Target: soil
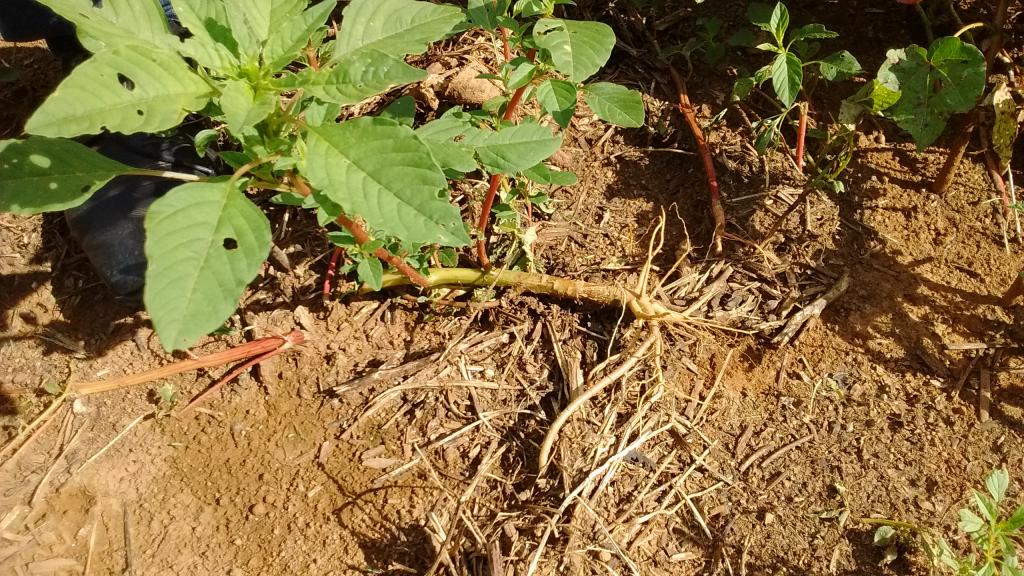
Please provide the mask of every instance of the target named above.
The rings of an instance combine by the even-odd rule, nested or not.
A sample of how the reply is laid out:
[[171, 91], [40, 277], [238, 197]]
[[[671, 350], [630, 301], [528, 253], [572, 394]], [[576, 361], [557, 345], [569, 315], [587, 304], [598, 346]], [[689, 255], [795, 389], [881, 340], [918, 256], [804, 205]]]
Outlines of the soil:
[[[757, 158], [744, 119], [732, 112], [709, 134], [729, 217], [726, 251], [713, 255], [704, 174], [662, 71], [643, 58], [643, 40], [622, 30], [615, 11], [592, 13], [619, 27], [623, 49], [604, 77], [645, 89], [650, 119], [645, 130], [610, 130], [581, 110], [555, 163], [580, 175], [579, 185], [551, 191], [556, 211], [537, 218], [536, 264], [550, 275], [635, 287], [650, 255], [656, 278], [705, 278], [686, 291], [664, 288], [688, 303], [728, 266], [735, 273], [728, 294], [697, 308], [707, 319], [724, 318], [744, 293], [757, 295], [734, 331], [691, 325], [662, 327], [655, 354], [585, 405], [559, 433], [551, 466], [540, 471], [537, 453], [555, 418], [578, 393], [647, 338], [653, 328], [632, 323], [622, 311], [508, 291], [489, 304], [454, 307], [395, 296], [321, 298], [328, 248], [306, 215], [275, 207], [275, 241], [290, 262], [268, 265], [233, 319], [231, 333], [210, 338], [192, 351], [198, 356], [299, 327], [308, 343], [249, 371], [189, 414], [180, 409], [223, 371], [181, 374], [157, 384], [76, 399], [60, 409], [30, 441], [0, 463], [0, 574], [505, 574], [606, 573], [673, 574], [928, 574], [920, 547], [905, 545], [896, 561], [885, 565], [867, 516], [912, 522], [967, 549], [956, 529], [958, 513], [991, 470], [1004, 465], [1015, 482], [1010, 499], [1024, 502], [1024, 380], [1016, 347], [1022, 338], [1024, 307], [999, 307], [998, 297], [1024, 265], [1018, 240], [1004, 248], [994, 188], [972, 147], [946, 196], [931, 194], [930, 185], [945, 157], [944, 143], [920, 152], [892, 126], [868, 123], [844, 180], [844, 195], [813, 194], [759, 250], [753, 249], [800, 190], [794, 171], [783, 153]], [[161, 351], [144, 313], [112, 301], [58, 218], [0, 216], [0, 425], [7, 440], [37, 418], [64, 384], [135, 373], [176, 360]], [[915, 13], [894, 2], [792, 3], [793, 21], [826, 23], [869, 71], [878, 67], [886, 47], [923, 41]], [[0, 62], [19, 70], [18, 80], [0, 87], [8, 138], [60, 76], [41, 45], [0, 44]], [[696, 64], [689, 85], [702, 120], [721, 110], [739, 65], [754, 57], [734, 50], [726, 67]], [[850, 287], [787, 346], [770, 343], [784, 317], [779, 300], [794, 294], [800, 310], [845, 275]], [[675, 31], [681, 39], [693, 33], [697, 16], [715, 15], [735, 29], [743, 22], [744, 2], [684, 3]], [[435, 56], [450, 76], [489, 59], [455, 44]], [[991, 407], [986, 422], [977, 413], [982, 371], [970, 371], [959, 394], [953, 394], [968, 363], [991, 376]], [[817, 90], [811, 105], [829, 110], [851, 87]], [[660, 214], [666, 214], [665, 247], [654, 255], [648, 248]], [[985, 3], [965, 2], [959, 8], [965, 22], [986, 19]], [[1009, 347], [994, 353], [948, 350], [965, 342]], [[1020, 24], [1015, 16], [1009, 45], [1020, 73]], [[169, 407], [157, 390], [165, 385], [181, 399]]]

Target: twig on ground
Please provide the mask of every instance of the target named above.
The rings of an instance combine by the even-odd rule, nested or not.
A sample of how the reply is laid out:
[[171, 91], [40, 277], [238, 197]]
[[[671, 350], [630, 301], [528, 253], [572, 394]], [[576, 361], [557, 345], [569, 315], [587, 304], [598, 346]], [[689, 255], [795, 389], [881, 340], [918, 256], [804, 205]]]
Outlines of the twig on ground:
[[255, 357], [263, 359], [270, 353], [279, 353], [293, 346], [301, 344], [305, 341], [304, 334], [297, 329], [285, 336], [274, 336], [260, 339], [220, 352], [197, 358], [185, 360], [144, 372], [91, 383], [74, 383], [69, 385], [69, 391], [79, 395], [89, 395], [150, 382], [185, 372], [208, 368], [214, 368]]
[[785, 326], [771, 342], [784, 346], [790, 342], [797, 334], [811, 319], [819, 317], [826, 307], [840, 297], [847, 289], [849, 285], [849, 271], [844, 271], [843, 275], [828, 291], [802, 310], [791, 317], [787, 322]]
[[70, 394], [66, 388], [65, 391], [59, 396], [38, 416], [13, 439], [6, 444], [0, 452], [0, 459], [3, 459], [11, 449], [16, 449], [15, 453], [8, 459], [0, 463], [0, 468], [13, 461], [21, 450], [26, 446], [52, 421], [52, 417], [63, 404]]
[[131, 422], [118, 434], [102, 448], [80, 466], [73, 474], [77, 474], [81, 472], [93, 462], [103, 455], [107, 451], [136, 426], [144, 420], [155, 416], [153, 412], [148, 412], [139, 416]]

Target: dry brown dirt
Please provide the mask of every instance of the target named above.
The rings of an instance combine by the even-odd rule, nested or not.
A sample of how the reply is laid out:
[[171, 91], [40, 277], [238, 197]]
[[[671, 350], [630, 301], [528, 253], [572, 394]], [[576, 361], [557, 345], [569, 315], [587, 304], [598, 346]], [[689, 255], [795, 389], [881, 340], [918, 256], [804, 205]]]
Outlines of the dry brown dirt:
[[[611, 131], [581, 112], [557, 161], [580, 174], [580, 185], [553, 191], [556, 213], [540, 219], [536, 256], [545, 272], [598, 282], [635, 286], [659, 214], [667, 213], [666, 248], [654, 258], [657, 276], [689, 248], [686, 268], [699, 274], [728, 264], [773, 289], [811, 292], [848, 272], [851, 287], [789, 346], [775, 347], [765, 336], [692, 328], [665, 328], [656, 368], [647, 365], [595, 399], [563, 430], [551, 471], [537, 470], [537, 451], [545, 433], [571, 396], [575, 361], [584, 375], [620, 349], [628, 352], [648, 333], [617, 311], [507, 291], [491, 305], [456, 308], [385, 296], [320, 299], [328, 248], [305, 216], [275, 209], [276, 243], [290, 256], [291, 270], [268, 266], [243, 302], [230, 334], [210, 338], [193, 351], [200, 355], [297, 327], [306, 331], [309, 343], [247, 373], [188, 415], [158, 409], [157, 384], [80, 399], [57, 413], [23, 450], [5, 454], [0, 469], [0, 573], [172, 575], [490, 574], [496, 556], [508, 575], [524, 573], [539, 546], [552, 550], [537, 562], [541, 574], [927, 574], [927, 564], [913, 548], [885, 567], [862, 516], [915, 522], [966, 546], [955, 530], [957, 512], [991, 469], [1005, 465], [1015, 483], [1024, 481], [1024, 386], [1020, 358], [1009, 349], [994, 368], [991, 419], [981, 423], [976, 415], [978, 371], [957, 398], [950, 394], [970, 354], [945, 350], [950, 343], [1020, 344], [1024, 307], [998, 307], [997, 298], [1024, 265], [1018, 241], [1005, 250], [993, 206], [996, 193], [977, 156], [968, 154], [947, 196], [933, 195], [928, 188], [945, 155], [942, 145], [918, 153], [903, 135], [884, 125], [868, 125], [839, 196], [813, 195], [767, 244], [771, 257], [752, 249], [793, 195], [793, 172], [779, 154], [765, 161], [748, 152], [749, 132], [733, 113], [710, 134], [731, 222], [724, 255], [710, 256], [705, 184], [699, 161], [657, 69], [622, 54], [606, 76], [645, 89], [652, 120], [647, 129]], [[0, 216], [0, 424], [7, 441], [55, 400], [44, 388], [132, 373], [168, 363], [144, 315], [112, 302], [58, 218]], [[840, 32], [867, 69], [878, 66], [885, 46], [919, 41], [912, 15], [885, 2], [793, 3], [794, 20], [823, 22]], [[53, 62], [39, 46], [2, 45], [0, 59], [23, 72], [15, 85], [0, 85], [0, 97], [19, 105], [42, 96]], [[569, 515], [556, 515], [567, 493], [638, 434], [669, 421], [673, 431], [635, 449]], [[690, 86], [703, 118], [721, 109], [733, 71], [697, 66]], [[221, 371], [183, 374], [165, 381], [185, 401], [209, 386]], [[735, 27], [742, 20], [742, 1], [702, 6]], [[438, 56], [453, 71], [471, 50]], [[961, 7], [968, 22], [987, 14], [969, 2]], [[381, 370], [389, 377], [332, 389]], [[414, 373], [387, 372], [426, 357]], [[689, 13], [677, 31], [684, 38], [695, 26]], [[816, 101], [823, 107], [843, 96], [822, 93]], [[550, 535], [544, 529], [551, 517], [561, 518]]]

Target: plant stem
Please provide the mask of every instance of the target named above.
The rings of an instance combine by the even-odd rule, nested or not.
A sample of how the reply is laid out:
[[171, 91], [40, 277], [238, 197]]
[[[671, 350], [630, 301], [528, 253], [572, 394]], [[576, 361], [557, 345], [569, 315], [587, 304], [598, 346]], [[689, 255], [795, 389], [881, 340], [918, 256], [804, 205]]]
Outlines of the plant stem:
[[708, 147], [706, 138], [696, 116], [685, 81], [672, 64], [666, 61], [665, 64], [669, 71], [677, 90], [679, 99], [678, 108], [683, 114], [696, 142], [707, 178], [710, 197], [711, 210], [715, 226], [713, 238], [716, 253], [722, 253], [722, 238], [725, 232], [726, 220], [722, 204], [713, 160]]
[[213, 368], [254, 357], [261, 357], [270, 352], [276, 352], [287, 346], [302, 344], [306, 338], [301, 331], [296, 330], [285, 336], [274, 336], [253, 341], [224, 351], [193, 359], [189, 359], [138, 374], [134, 374], [91, 383], [76, 383], [69, 385], [68, 390], [75, 394], [88, 395], [154, 381], [184, 372], [207, 368]]
[[808, 113], [807, 104], [805, 103], [800, 106], [800, 113], [797, 136], [796, 149], [796, 164], [799, 171], [803, 174], [804, 162], [805, 141], [808, 119]]
[[[433, 268], [428, 270], [426, 279], [430, 288], [448, 286], [490, 288], [497, 287], [518, 289], [527, 292], [571, 300], [582, 300], [601, 305], [627, 307], [637, 319], [681, 323], [689, 322], [700, 323], [700, 319], [681, 312], [675, 312], [662, 305], [621, 286], [597, 284], [542, 274], [507, 270], [484, 270], [468, 268]], [[408, 278], [396, 273], [388, 273], [383, 276], [382, 289], [406, 286], [411, 283]], [[367, 293], [372, 291], [364, 286], [359, 292]]]
[[955, 132], [956, 136], [951, 145], [945, 162], [934, 182], [932, 189], [934, 194], [942, 196], [947, 192], [952, 183], [954, 176], [972, 137], [977, 121], [977, 114], [973, 110], [959, 118]]
[[208, 180], [205, 177], [193, 174], [171, 171], [151, 170], [138, 168], [122, 174], [126, 176], [139, 176], [156, 177], [187, 182], [198, 182]]
[[[479, 236], [477, 240], [477, 250], [478, 260], [483, 268], [488, 269], [492, 266], [487, 254], [487, 233], [490, 214], [498, 191], [500, 187], [502, 174], [493, 174], [490, 178], [488, 191], [481, 208], [481, 214], [478, 223]], [[521, 87], [514, 92], [501, 119], [504, 123], [512, 120], [525, 92], [529, 85]], [[536, 55], [536, 49], [530, 49], [527, 54], [527, 58], [532, 62]]]
[[[382, 247], [373, 252], [377, 258], [391, 265], [414, 283], [422, 287], [428, 287], [427, 279], [401, 258]], [[363, 226], [342, 214], [336, 218], [336, 222], [350, 232], [356, 241], [362, 245], [368, 244], [373, 240]], [[293, 173], [289, 173], [289, 180], [297, 193], [305, 197], [311, 195], [312, 191], [302, 177]]]
[[336, 247], [332, 252], [326, 273], [323, 288], [323, 296], [325, 300], [329, 298], [333, 279], [336, 273], [337, 265], [339, 258], [343, 251], [342, 247]]

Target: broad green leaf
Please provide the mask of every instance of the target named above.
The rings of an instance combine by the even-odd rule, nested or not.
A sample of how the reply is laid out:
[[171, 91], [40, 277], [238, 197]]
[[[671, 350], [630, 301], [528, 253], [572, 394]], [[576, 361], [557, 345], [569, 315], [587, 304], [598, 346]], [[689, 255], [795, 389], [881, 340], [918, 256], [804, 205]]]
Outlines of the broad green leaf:
[[469, 242], [458, 208], [448, 201], [448, 182], [437, 166], [429, 150], [411, 129], [386, 119], [362, 117], [339, 124], [309, 128], [306, 174], [312, 184], [350, 215], [365, 220], [370, 227], [409, 242], [461, 246]]
[[367, 285], [371, 290], [376, 291], [381, 290], [383, 283], [383, 274], [384, 272], [382, 263], [375, 257], [366, 257], [360, 261], [356, 269], [359, 280]]
[[212, 90], [206, 82], [192, 71], [177, 54], [136, 47], [122, 47], [97, 54], [77, 67], [59, 86], [27, 122], [25, 132], [45, 136], [64, 136], [69, 137], [106, 131], [126, 133], [163, 131], [178, 125], [188, 113], [203, 108], [209, 100]]
[[281, 25], [273, 28], [267, 41], [263, 53], [263, 59], [269, 69], [274, 72], [281, 70], [291, 62], [302, 48], [307, 45], [314, 32], [326, 23], [336, 3], [331, 1], [323, 1], [301, 13], [291, 17]]
[[146, 238], [145, 251], [148, 263], [144, 293], [144, 301], [162, 345], [168, 351], [187, 348], [218, 327], [233, 313], [246, 286], [256, 277], [271, 248], [271, 234], [269, 222], [260, 209], [241, 192], [236, 184], [225, 179], [215, 182], [185, 184], [173, 189], [152, 204], [145, 217]]
[[510, 90], [515, 90], [521, 87], [525, 86], [531, 82], [537, 70], [537, 65], [524, 57], [519, 57], [510, 62], [512, 69], [509, 73], [506, 87]]
[[207, 0], [174, 0], [175, 11], [183, 27], [187, 29], [190, 36], [184, 40], [178, 48], [180, 53], [195, 60], [199, 64], [224, 74], [238, 67], [239, 63], [238, 45], [227, 25], [227, 12], [222, 2], [211, 2]]
[[335, 103], [327, 103], [317, 100], [311, 99], [304, 112], [304, 117], [307, 124], [311, 126], [318, 126], [328, 122], [334, 122], [340, 114], [340, 106]]
[[572, 171], [562, 171], [554, 170], [542, 162], [535, 166], [522, 172], [523, 176], [536, 183], [545, 185], [568, 186], [575, 185], [578, 181], [578, 177]]
[[533, 30], [533, 38], [538, 47], [548, 51], [557, 70], [567, 76], [571, 82], [582, 83], [601, 69], [608, 61], [616, 41], [614, 31], [608, 25], [598, 22], [544, 18], [537, 21]]
[[640, 93], [617, 84], [605, 82], [588, 85], [585, 90], [585, 98], [588, 105], [600, 119], [614, 125], [629, 128], [636, 128], [644, 125], [645, 118], [645, 109], [642, 97]]
[[899, 50], [890, 50], [878, 74], [878, 79], [891, 90], [901, 92], [901, 98], [886, 114], [913, 136], [919, 149], [929, 146], [941, 135], [949, 118], [954, 114], [965, 112], [974, 107], [984, 91], [986, 79], [985, 57], [977, 48], [954, 37], [944, 37], [936, 40], [928, 50], [915, 45]]
[[507, 14], [508, 9], [512, 0], [469, 0], [468, 5], [467, 12], [470, 22], [488, 30], [495, 31], [499, 24], [499, 16]]
[[561, 136], [554, 136], [549, 128], [535, 123], [524, 122], [520, 125], [509, 127], [497, 132], [483, 129], [475, 129], [467, 134], [461, 142], [462, 146], [475, 150], [479, 160], [490, 172], [513, 174], [528, 169], [545, 160], [555, 153], [561, 145]]
[[994, 502], [998, 505], [1004, 498], [1009, 486], [1009, 475], [1006, 468], [994, 470], [988, 477], [985, 482], [986, 487]]
[[95, 192], [115, 176], [131, 172], [133, 168], [107, 158], [87, 147], [71, 140], [31, 137], [24, 140], [10, 140], [0, 141], [0, 211], [27, 214], [65, 210], [82, 204]]
[[402, 58], [374, 49], [365, 49], [353, 54], [342, 57], [335, 67], [318, 70], [306, 69], [298, 74], [284, 77], [278, 85], [284, 88], [302, 88], [310, 94], [328, 102], [332, 102], [343, 106], [356, 104], [370, 97], [384, 92], [396, 86], [421, 81], [427, 77], [427, 73], [423, 70], [410, 66]]
[[899, 100], [900, 93], [891, 90], [876, 79], [861, 87], [855, 94], [841, 102], [839, 117], [839, 122], [853, 131], [863, 114], [878, 114], [892, 106]]
[[768, 30], [773, 34], [780, 45], [782, 44], [790, 21], [788, 10], [782, 2], [778, 2], [772, 12], [768, 24]]
[[252, 59], [257, 57], [274, 30], [282, 26], [288, 20], [301, 13], [307, 4], [307, 0], [223, 0], [227, 14], [227, 19], [233, 36], [238, 43], [239, 52]]
[[514, 7], [513, 14], [527, 18], [534, 16], [545, 15], [549, 15], [553, 9], [555, 4], [555, 0], [517, 0]]
[[241, 136], [243, 132], [251, 128], [265, 119], [271, 114], [277, 105], [278, 99], [276, 92], [265, 92], [255, 93], [250, 85], [242, 80], [227, 80], [219, 101], [230, 131], [237, 136]]
[[575, 112], [577, 104], [577, 87], [572, 83], [560, 80], [548, 79], [537, 86], [536, 97], [544, 112], [550, 115], [563, 129], [568, 127]]
[[429, 44], [444, 38], [455, 30], [465, 19], [462, 10], [454, 6], [433, 4], [429, 2], [412, 0], [354, 0], [343, 10], [343, 24], [335, 45], [335, 59], [363, 50], [371, 49], [395, 56], [423, 53]]
[[959, 512], [960, 520], [958, 524], [961, 530], [969, 534], [975, 533], [983, 529], [986, 524], [984, 520], [968, 509], [961, 509]]
[[745, 99], [752, 91], [756, 84], [755, 79], [751, 77], [741, 77], [735, 82], [731, 91], [729, 101], [734, 102]]
[[774, 60], [771, 66], [771, 72], [772, 84], [777, 96], [787, 109], [791, 107], [797, 99], [802, 85], [803, 76], [802, 63], [794, 54], [787, 52], [778, 55]]
[[123, 46], [173, 47], [178, 41], [177, 37], [170, 33], [164, 12], [158, 0], [106, 0], [94, 3], [87, 0], [41, 0], [41, 3], [49, 7], [56, 13], [75, 25], [77, 35], [84, 46], [92, 52]]
[[826, 57], [821, 61], [820, 68], [821, 74], [824, 79], [830, 81], [843, 80], [861, 71], [861, 66], [855, 57], [849, 51], [844, 50], [832, 54]]
[[474, 151], [455, 142], [470, 131], [474, 130], [469, 115], [456, 108], [452, 108], [441, 117], [418, 128], [415, 133], [428, 148], [437, 165], [443, 170], [464, 173], [474, 171], [479, 167], [476, 161]]
[[789, 40], [790, 44], [800, 41], [811, 39], [826, 39], [839, 37], [837, 33], [827, 30], [822, 24], [813, 23], [801, 27], [795, 30], [791, 35]]
[[412, 127], [415, 122], [416, 110], [416, 102], [414, 98], [410, 96], [403, 96], [398, 98], [386, 107], [379, 115], [383, 118], [388, 118], [407, 126]]

